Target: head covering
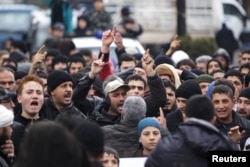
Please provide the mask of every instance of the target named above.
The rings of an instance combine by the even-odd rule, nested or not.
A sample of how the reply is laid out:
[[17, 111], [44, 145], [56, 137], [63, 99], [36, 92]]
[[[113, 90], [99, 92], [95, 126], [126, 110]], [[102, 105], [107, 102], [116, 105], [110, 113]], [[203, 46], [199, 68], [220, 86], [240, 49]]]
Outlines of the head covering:
[[210, 83], [208, 87], [207, 94], [206, 94], [208, 98], [212, 99], [211, 98], [212, 96], [212, 91], [214, 87], [216, 81], [214, 81]]
[[11, 98], [17, 94], [14, 92], [9, 91], [6, 89], [2, 87], [0, 87], [0, 100], [2, 100]]
[[132, 121], [138, 121], [145, 117], [146, 113], [146, 105], [145, 101], [142, 97], [136, 96], [130, 96], [128, 97], [127, 97], [123, 105], [122, 112], [123, 120]]
[[22, 71], [16, 71], [15, 74], [15, 80], [22, 79], [25, 75], [26, 77], [27, 73]]
[[181, 50], [177, 50], [179, 51], [175, 51], [172, 55], [171, 58], [175, 64], [176, 65], [181, 61], [187, 59], [189, 59], [190, 58], [188, 54], [185, 52]]
[[54, 70], [56, 71], [52, 71], [48, 76], [47, 81], [47, 85], [48, 93], [49, 93], [55, 89], [56, 87], [65, 82], [70, 81], [73, 83], [73, 79], [72, 78], [67, 72], [60, 70]]
[[164, 56], [160, 56], [156, 58], [155, 61], [155, 66], [157, 66], [161, 64], [169, 64], [173, 66], [175, 65], [173, 61], [170, 57]]
[[176, 70], [172, 65], [168, 64], [162, 64], [158, 65], [155, 69], [155, 70], [159, 75], [166, 74], [164, 75], [169, 75], [171, 82], [174, 83], [176, 88], [178, 88], [179, 87], [181, 83], [180, 78]]
[[146, 128], [151, 126], [156, 128], [159, 129], [160, 133], [161, 132], [161, 128], [159, 123], [155, 118], [151, 117], [147, 117], [143, 119], [139, 122], [138, 127], [138, 136], [140, 137], [143, 130]]
[[32, 65], [32, 63], [28, 62], [20, 62], [22, 63], [18, 63], [17, 70], [17, 71], [21, 71], [26, 73], [27, 74], [28, 74], [30, 69]]
[[244, 89], [240, 92], [239, 97], [244, 97], [248, 99], [250, 99], [250, 87], [248, 87]]
[[0, 128], [6, 127], [12, 125], [14, 117], [14, 116], [13, 112], [9, 110], [2, 105], [0, 105]]
[[14, 51], [10, 53], [10, 58], [16, 60], [14, 61], [19, 62], [27, 58], [23, 52], [18, 51]]
[[196, 81], [199, 83], [204, 82], [210, 83], [215, 80], [212, 78], [213, 77], [207, 74], [201, 74], [203, 75], [198, 75], [200, 76], [196, 77]]
[[54, 30], [57, 30], [64, 31], [65, 27], [62, 23], [58, 22], [56, 23], [52, 26], [53, 31]]
[[223, 48], [219, 48], [214, 54], [213, 57], [215, 58], [219, 56], [222, 56], [226, 61], [228, 65], [230, 62], [230, 56], [228, 52], [224, 49]]
[[114, 91], [118, 89], [119, 88], [124, 87], [127, 91], [131, 88], [126, 84], [124, 84], [124, 81], [120, 78], [113, 76], [111, 77], [115, 77], [112, 80], [108, 81], [109, 80], [104, 81], [103, 85], [104, 89], [105, 96], [109, 95], [107, 94]]
[[196, 64], [197, 63], [204, 62], [207, 62], [212, 59], [212, 57], [208, 55], [202, 55], [198, 57], [195, 59]]
[[198, 94], [202, 94], [200, 87], [196, 81], [197, 80], [191, 79], [189, 80], [188, 80], [181, 84], [177, 90], [176, 91], [176, 99], [177, 97], [181, 97], [187, 99], [188, 99], [192, 96]]
[[202, 75], [203, 74], [205, 73], [201, 70], [196, 68], [194, 69], [192, 69], [191, 72], [198, 76]]

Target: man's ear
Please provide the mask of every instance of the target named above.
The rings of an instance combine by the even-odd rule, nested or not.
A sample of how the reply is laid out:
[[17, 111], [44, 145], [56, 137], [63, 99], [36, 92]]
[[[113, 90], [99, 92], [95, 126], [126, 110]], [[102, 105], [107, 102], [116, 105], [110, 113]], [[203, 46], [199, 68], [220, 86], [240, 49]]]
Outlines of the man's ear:
[[22, 103], [22, 99], [20, 95], [18, 95], [17, 98], [18, 103]]
[[182, 112], [183, 121], [186, 121], [188, 118], [186, 114], [184, 113], [186, 112]]

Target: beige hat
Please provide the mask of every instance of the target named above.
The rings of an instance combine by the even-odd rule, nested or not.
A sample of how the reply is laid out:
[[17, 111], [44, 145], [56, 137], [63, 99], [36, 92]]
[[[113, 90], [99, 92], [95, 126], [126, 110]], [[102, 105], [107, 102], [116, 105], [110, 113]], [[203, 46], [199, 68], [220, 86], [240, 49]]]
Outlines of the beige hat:
[[123, 87], [127, 90], [126, 91], [130, 90], [130, 87], [121, 80], [115, 79], [117, 80], [114, 80], [108, 83], [107, 84], [104, 89], [105, 96], [107, 96], [107, 94], [116, 90], [121, 87]]

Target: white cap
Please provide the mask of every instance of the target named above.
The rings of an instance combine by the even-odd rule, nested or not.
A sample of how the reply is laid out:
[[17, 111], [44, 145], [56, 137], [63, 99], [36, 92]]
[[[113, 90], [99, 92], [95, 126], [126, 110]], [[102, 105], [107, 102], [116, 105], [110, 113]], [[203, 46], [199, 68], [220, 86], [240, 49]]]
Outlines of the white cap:
[[14, 116], [13, 112], [12, 111], [7, 109], [7, 108], [2, 105], [0, 105], [0, 128], [6, 127], [9, 126], [13, 124]]
[[181, 50], [177, 50], [179, 51], [175, 51], [172, 55], [171, 58], [174, 62], [176, 66], [180, 61], [187, 59], [189, 59], [190, 58], [188, 54], [185, 52]]

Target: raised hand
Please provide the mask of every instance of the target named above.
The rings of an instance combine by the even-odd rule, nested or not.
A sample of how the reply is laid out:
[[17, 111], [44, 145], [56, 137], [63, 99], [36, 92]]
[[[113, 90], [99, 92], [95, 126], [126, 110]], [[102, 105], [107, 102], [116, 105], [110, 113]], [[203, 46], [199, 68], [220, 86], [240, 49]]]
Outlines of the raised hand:
[[175, 35], [175, 36], [170, 45], [170, 48], [169, 49], [165, 54], [169, 56], [170, 55], [178, 48], [180, 47], [181, 40], [178, 39], [178, 35]]
[[45, 59], [45, 57], [47, 53], [48, 52], [44, 51], [45, 47], [45, 45], [42, 45], [40, 49], [39, 47], [39, 49], [35, 55], [34, 58], [33, 63], [34, 65], [42, 63]]
[[157, 119], [163, 129], [167, 129], [167, 124], [166, 119], [163, 112], [162, 108], [161, 107], [159, 108], [160, 114], [161, 115], [157, 117]]
[[149, 49], [147, 49], [141, 59], [143, 69], [144, 69], [148, 76], [153, 76], [155, 73], [153, 69], [154, 61], [152, 57], [151, 57], [149, 53]]
[[6, 155], [7, 155], [8, 158], [13, 158], [14, 156], [14, 146], [12, 141], [10, 140], [6, 140], [6, 142], [2, 145], [1, 146], [1, 151]]
[[114, 37], [116, 33], [116, 26], [113, 26], [112, 32], [111, 30], [104, 31], [102, 35], [102, 46], [109, 47], [112, 43], [114, 41]]
[[124, 48], [122, 40], [122, 37], [120, 33], [118, 32], [116, 32], [114, 39], [114, 41], [116, 45], [118, 50], [120, 50]]
[[237, 143], [243, 138], [245, 134], [245, 130], [241, 131], [240, 130], [239, 126], [234, 126], [236, 127], [230, 128], [230, 132], [229, 130], [228, 135], [233, 142]]
[[91, 66], [91, 70], [89, 74], [89, 77], [93, 79], [97, 76], [100, 71], [102, 70], [105, 63], [103, 60], [104, 58], [104, 54], [102, 54], [102, 56], [98, 59], [94, 61], [93, 62]]

